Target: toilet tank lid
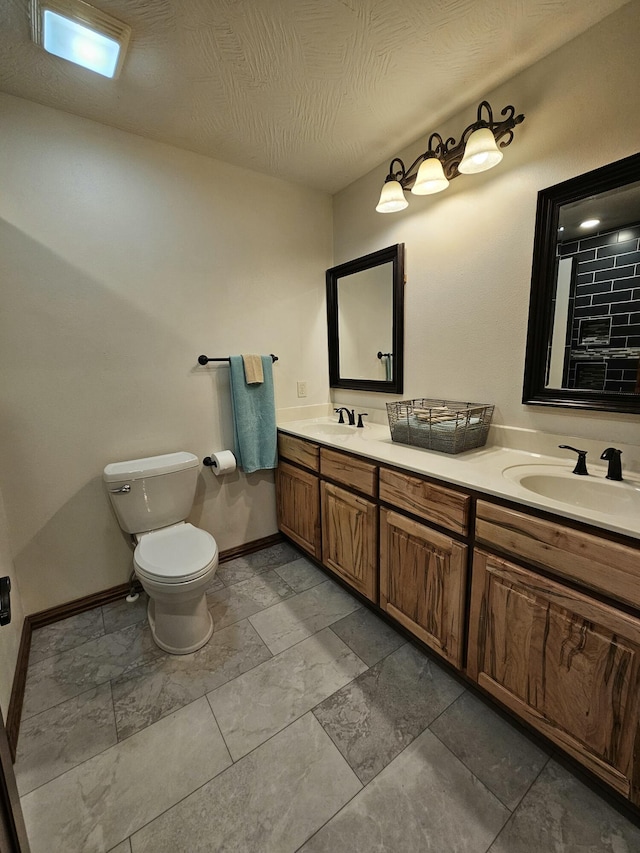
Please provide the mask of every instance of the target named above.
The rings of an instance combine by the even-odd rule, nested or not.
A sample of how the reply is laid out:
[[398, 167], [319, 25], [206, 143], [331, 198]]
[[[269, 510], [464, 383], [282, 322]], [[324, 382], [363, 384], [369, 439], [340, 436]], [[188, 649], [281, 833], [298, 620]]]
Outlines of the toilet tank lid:
[[198, 458], [192, 453], [181, 451], [173, 453], [108, 464], [104, 469], [103, 478], [104, 482], [115, 482], [123, 480], [134, 480], [179, 471], [199, 466]]

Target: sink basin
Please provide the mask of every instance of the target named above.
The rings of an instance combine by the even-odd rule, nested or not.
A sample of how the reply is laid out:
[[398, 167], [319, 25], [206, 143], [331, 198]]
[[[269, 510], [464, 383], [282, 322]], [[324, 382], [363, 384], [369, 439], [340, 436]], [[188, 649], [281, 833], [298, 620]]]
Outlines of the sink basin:
[[542, 464], [514, 466], [507, 468], [502, 472], [504, 476], [524, 489], [537, 495], [575, 507], [588, 509], [610, 515], [628, 515], [640, 512], [640, 484], [636, 480], [626, 479], [621, 482], [607, 480], [603, 472], [585, 476], [573, 475], [572, 469], [559, 466]]
[[[300, 431], [306, 432], [312, 435], [343, 436], [353, 435], [357, 428], [346, 424], [314, 422], [300, 428]], [[358, 430], [360, 433], [362, 430]]]
[[315, 431], [327, 435], [336, 435], [353, 434], [354, 427], [345, 424], [333, 423], [331, 424], [319, 424], [315, 426]]

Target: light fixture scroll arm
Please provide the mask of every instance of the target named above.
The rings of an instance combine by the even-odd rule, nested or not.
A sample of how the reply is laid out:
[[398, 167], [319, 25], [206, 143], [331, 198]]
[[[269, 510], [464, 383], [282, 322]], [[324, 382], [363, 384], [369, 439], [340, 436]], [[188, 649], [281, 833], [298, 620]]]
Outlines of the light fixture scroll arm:
[[[401, 185], [407, 174], [404, 163], [400, 158], [395, 158], [390, 162], [389, 171], [384, 183], [392, 181], [398, 181]], [[394, 164], [400, 165], [398, 170], [394, 171]]]
[[499, 142], [501, 148], [508, 146], [514, 139], [513, 128], [524, 121], [524, 114], [515, 115], [515, 108], [511, 105], [507, 105], [500, 113], [506, 118], [501, 122], [497, 124], [497, 129], [492, 128], [497, 143]]

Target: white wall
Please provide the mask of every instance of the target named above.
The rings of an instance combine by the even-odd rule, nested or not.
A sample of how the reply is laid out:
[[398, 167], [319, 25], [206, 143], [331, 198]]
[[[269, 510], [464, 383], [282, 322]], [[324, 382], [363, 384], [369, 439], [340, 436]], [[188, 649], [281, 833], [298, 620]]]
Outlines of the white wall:
[[[496, 90], [485, 93], [497, 114], [508, 103], [525, 114], [525, 121], [515, 129], [515, 138], [498, 167], [481, 175], [457, 177], [442, 195], [409, 198], [409, 207], [399, 214], [377, 214], [374, 209], [389, 166], [387, 162], [334, 197], [334, 261], [335, 265], [398, 242], [406, 244], [405, 375], [404, 398], [427, 396], [495, 403], [494, 423], [521, 426], [564, 435], [583, 436], [613, 442], [640, 444], [640, 423], [637, 416], [580, 412], [521, 405], [521, 398], [537, 191], [638, 151], [640, 144], [640, 110], [636, 107], [640, 85], [640, 64], [637, 59], [640, 36], [640, 3], [633, 2]], [[476, 102], [445, 125], [430, 130], [457, 137], [475, 118]], [[335, 402], [381, 407], [383, 395], [334, 391]], [[397, 152], [407, 164], [428, 147], [426, 136], [406, 152]]]
[[[126, 581], [131, 568], [131, 552], [110, 510], [100, 479], [105, 463], [182, 449], [202, 456], [232, 445], [228, 366], [197, 367], [197, 355], [224, 356], [239, 352], [275, 352], [280, 358], [274, 368], [277, 407], [297, 406], [296, 379], [308, 381], [308, 405], [328, 401], [324, 272], [332, 262], [331, 201], [327, 195], [253, 173], [5, 95], [0, 95], [0, 269], [3, 311], [0, 320], [0, 478], [25, 610], [31, 613]], [[220, 481], [204, 469], [191, 520], [215, 535], [221, 551], [276, 532], [273, 473], [235, 474]]]

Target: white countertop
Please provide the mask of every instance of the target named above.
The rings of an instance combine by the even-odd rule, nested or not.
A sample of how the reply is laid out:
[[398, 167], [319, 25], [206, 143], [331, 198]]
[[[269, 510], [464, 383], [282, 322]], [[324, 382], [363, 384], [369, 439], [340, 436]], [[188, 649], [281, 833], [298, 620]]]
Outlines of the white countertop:
[[[576, 459], [572, 453], [566, 458], [501, 446], [490, 446], [457, 454], [449, 454], [412, 447], [391, 441], [389, 427], [374, 423], [366, 424], [363, 429], [352, 427], [339, 434], [327, 434], [327, 425], [336, 424], [335, 418], [316, 418], [281, 423], [277, 426], [279, 430], [326, 446], [366, 457], [373, 460], [439, 479], [445, 482], [478, 491], [626, 535], [640, 540], [640, 514], [637, 501], [640, 497], [640, 478], [623, 471], [625, 479], [621, 482], [606, 481], [606, 466], [589, 462], [590, 485], [599, 480], [606, 500], [602, 509], [585, 506], [578, 506], [545, 497], [525, 488], [502, 472], [515, 466], [535, 466], [534, 471], [551, 471], [570, 476]], [[629, 507], [615, 512], [608, 511], [607, 506], [619, 499]]]

